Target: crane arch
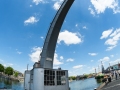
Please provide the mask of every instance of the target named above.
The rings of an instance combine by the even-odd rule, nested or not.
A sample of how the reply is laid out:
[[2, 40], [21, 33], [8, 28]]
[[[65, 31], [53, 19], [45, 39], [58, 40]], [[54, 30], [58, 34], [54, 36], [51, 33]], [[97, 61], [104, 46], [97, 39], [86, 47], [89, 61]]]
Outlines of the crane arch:
[[61, 6], [57, 12], [49, 28], [45, 41], [43, 47], [43, 49], [40, 55], [41, 55], [40, 61], [39, 61], [41, 69], [42, 68], [47, 68], [52, 69], [53, 67], [53, 62], [55, 49], [59, 33], [62, 26], [64, 20], [70, 8], [74, 1], [75, 0], [64, 0]]

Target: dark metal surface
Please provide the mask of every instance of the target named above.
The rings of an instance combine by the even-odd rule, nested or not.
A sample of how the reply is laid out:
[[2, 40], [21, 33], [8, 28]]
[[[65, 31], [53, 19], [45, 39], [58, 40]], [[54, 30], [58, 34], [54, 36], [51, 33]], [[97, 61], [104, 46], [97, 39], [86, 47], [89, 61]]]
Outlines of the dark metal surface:
[[40, 62], [40, 67], [44, 68], [48, 68], [52, 69], [53, 67], [54, 52], [55, 52], [56, 45], [59, 33], [64, 20], [70, 8], [74, 1], [75, 0], [64, 0], [64, 1], [61, 6], [57, 13], [56, 14], [51, 24], [46, 37], [43, 48], [41, 55]]

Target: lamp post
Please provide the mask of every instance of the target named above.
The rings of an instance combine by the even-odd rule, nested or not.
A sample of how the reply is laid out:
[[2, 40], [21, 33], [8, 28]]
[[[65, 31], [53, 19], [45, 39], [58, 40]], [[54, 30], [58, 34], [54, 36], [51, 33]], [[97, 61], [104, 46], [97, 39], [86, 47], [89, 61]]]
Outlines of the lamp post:
[[100, 71], [99, 65], [98, 66], [98, 75]]
[[110, 67], [111, 67], [109, 62], [109, 70], [110, 72]]
[[96, 71], [96, 67], [95, 70], [95, 74], [97, 74]]
[[119, 61], [118, 63], [118, 70], [119, 68]]
[[28, 72], [28, 68], [29, 64], [27, 64], [27, 70]]
[[103, 75], [105, 72], [104, 67], [102, 62], [101, 60], [101, 65]]

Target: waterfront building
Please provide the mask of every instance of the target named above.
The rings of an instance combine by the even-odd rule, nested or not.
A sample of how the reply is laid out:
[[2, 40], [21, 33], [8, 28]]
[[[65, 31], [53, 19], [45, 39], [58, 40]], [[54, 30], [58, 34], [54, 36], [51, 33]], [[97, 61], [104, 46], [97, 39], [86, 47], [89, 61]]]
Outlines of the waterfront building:
[[116, 64], [112, 66], [112, 69], [115, 70], [119, 70], [120, 68], [120, 64]]
[[106, 69], [107, 71], [112, 70], [120, 70], [120, 64], [118, 63], [119, 64], [115, 64], [111, 66], [110, 66]]
[[107, 70], [104, 70], [104, 73], [110, 73], [110, 71], [119, 70], [120, 70], [120, 64], [118, 63], [119, 64], [110, 65], [112, 66], [108, 65], [110, 66], [105, 69]]
[[68, 72], [67, 70], [51, 69], [46, 69], [42, 68], [34, 67], [35, 68], [29, 71], [26, 71], [25, 74], [25, 82], [27, 82], [30, 84], [25, 83], [25, 90], [56, 90], [57, 87], [57, 90], [67, 90], [69, 89], [68, 80]]
[[24, 76], [23, 73], [20, 72], [16, 70], [13, 71], [18, 73], [18, 77], [23, 77]]
[[102, 73], [105, 73], [105, 71], [102, 61], [101, 62]]
[[76, 75], [76, 80], [80, 80], [84, 78], [84, 75], [78, 75], [77, 77]]

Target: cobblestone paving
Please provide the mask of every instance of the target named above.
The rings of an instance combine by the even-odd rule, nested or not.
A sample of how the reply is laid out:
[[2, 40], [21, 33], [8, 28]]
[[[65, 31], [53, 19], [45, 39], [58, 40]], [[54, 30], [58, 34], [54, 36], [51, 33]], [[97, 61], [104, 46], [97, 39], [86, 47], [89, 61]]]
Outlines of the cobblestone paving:
[[111, 82], [105, 85], [101, 90], [120, 90], [120, 79], [116, 80], [114, 80]]

